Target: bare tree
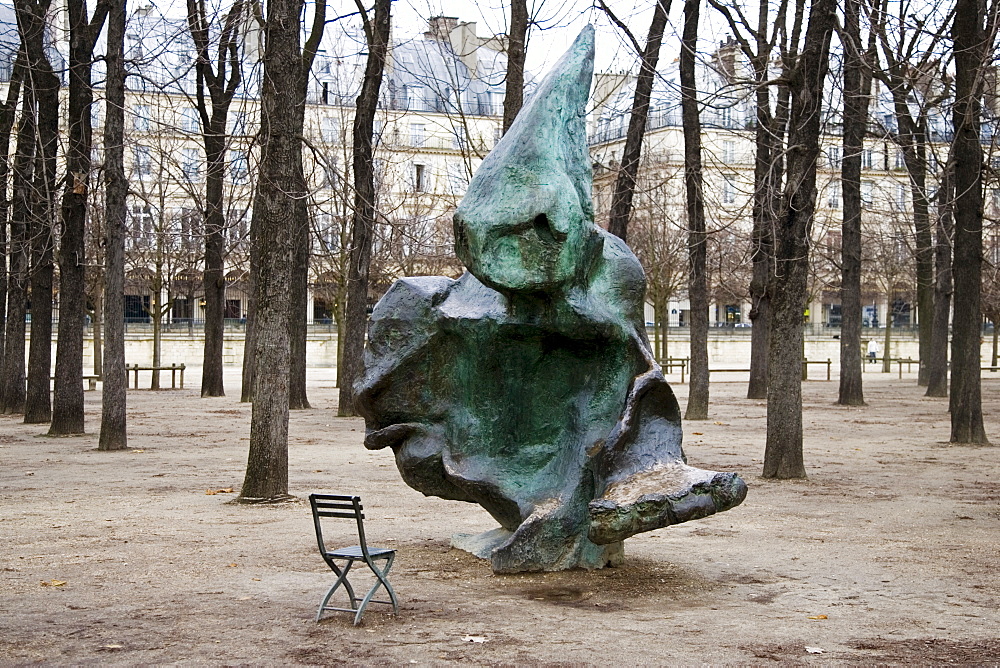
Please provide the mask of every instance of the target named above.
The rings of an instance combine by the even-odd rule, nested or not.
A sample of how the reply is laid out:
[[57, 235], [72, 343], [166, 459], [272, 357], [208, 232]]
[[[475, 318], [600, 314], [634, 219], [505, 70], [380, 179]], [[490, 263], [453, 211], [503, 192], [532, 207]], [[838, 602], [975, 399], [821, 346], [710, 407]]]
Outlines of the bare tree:
[[502, 128], [504, 133], [508, 130], [516, 117], [523, 103], [524, 77], [524, 67], [526, 52], [526, 40], [529, 22], [529, 15], [527, 5], [527, 0], [510, 0], [510, 24], [508, 29], [507, 52], [507, 70], [506, 85], [503, 109], [503, 124]]
[[[860, 18], [861, 0], [845, 0], [843, 26], [840, 32], [844, 51], [843, 84], [844, 109], [843, 114], [843, 160], [841, 168], [841, 184], [843, 199], [843, 210], [841, 260], [841, 306], [840, 375], [838, 403], [842, 405], [857, 406], [865, 405], [862, 380], [861, 338], [861, 271], [862, 267], [861, 220], [862, 209], [861, 192], [861, 177], [863, 142], [867, 125], [871, 85], [870, 46], [866, 53], [862, 51]], [[872, 27], [870, 35], [877, 32]]]
[[45, 423], [51, 420], [50, 374], [51, 370], [52, 308], [54, 266], [53, 259], [57, 151], [59, 130], [59, 78], [54, 72], [45, 49], [44, 38], [48, 22], [49, 0], [18, 0], [15, 6], [19, 28], [27, 55], [28, 67], [28, 81], [33, 93], [37, 147], [35, 153], [30, 209], [30, 278], [32, 325], [32, 335], [29, 349], [25, 417], [25, 423]]
[[[6, 330], [10, 326], [7, 314], [9, 286], [16, 263], [13, 246], [8, 254], [8, 243], [7, 228], [10, 211], [9, 189], [8, 184], [10, 172], [10, 144], [19, 99], [21, 95], [21, 81], [24, 74], [24, 53], [20, 49], [12, 67], [12, 73], [8, 86], [6, 99], [0, 106], [0, 352], [4, 352], [0, 359], [0, 412], [6, 413], [7, 365], [15, 359], [14, 355], [8, 356], [6, 344]], [[21, 315], [22, 326], [21, 363], [23, 374], [23, 309]], [[16, 304], [17, 300], [16, 296], [11, 304]], [[10, 260], [10, 267], [8, 271], [8, 255]]]
[[952, 283], [951, 272], [951, 249], [954, 230], [953, 217], [954, 192], [951, 165], [944, 170], [938, 192], [934, 250], [935, 256], [935, 276], [934, 319], [932, 331], [932, 340], [928, 362], [928, 382], [926, 396], [933, 397], [948, 397], [948, 354], [949, 322], [951, 314]]
[[709, 392], [708, 345], [708, 289], [706, 269], [707, 235], [705, 218], [701, 150], [701, 127], [698, 105], [695, 66], [700, 5], [701, 0], [685, 0], [683, 29], [680, 61], [681, 97], [685, 160], [685, 175], [689, 257], [690, 345], [691, 370], [688, 402], [684, 418], [691, 420], [703, 420], [708, 418]]
[[93, 17], [89, 18], [85, 0], [66, 0], [70, 33], [68, 111], [68, 140], [66, 152], [66, 175], [62, 203], [62, 222], [59, 253], [60, 311], [56, 357], [52, 420], [49, 433], [53, 435], [78, 434], [84, 432], [84, 399], [82, 385], [83, 361], [83, 332], [86, 309], [86, 265], [85, 230], [91, 168], [92, 135], [91, 116], [93, 102], [92, 73], [93, 53], [97, 38], [103, 27], [109, 9], [106, 1], [97, 2]]
[[649, 109], [650, 98], [665, 26], [670, 7], [670, 0], [657, 0], [644, 48], [640, 49], [639, 44], [624, 25], [603, 1], [599, 0], [601, 8], [626, 34], [641, 57], [639, 74], [636, 80], [634, 96], [622, 159], [613, 193], [608, 230], [623, 240], [627, 241], [627, 231], [636, 184], [636, 180]]
[[[755, 105], [754, 143], [755, 147], [753, 205], [753, 230], [751, 240], [752, 274], [749, 286], [751, 309], [749, 315], [753, 327], [751, 337], [750, 373], [747, 395], [748, 399], [765, 399], [767, 395], [769, 314], [770, 302], [768, 286], [773, 250], [773, 233], [780, 207], [784, 157], [783, 143], [788, 111], [788, 89], [783, 77], [773, 81], [775, 51], [782, 50], [782, 66], [787, 72], [788, 64], [794, 58], [787, 42], [798, 40], [798, 22], [789, 41], [787, 34], [788, 1], [781, 1], [773, 14], [769, 3], [759, 3], [755, 25], [737, 3], [728, 5], [716, 0], [708, 1], [725, 18], [752, 70]], [[796, 2], [796, 16], [801, 16], [801, 2]]]
[[994, 43], [995, 12], [990, 14], [989, 30], [985, 29], [985, 0], [956, 0], [952, 31], [956, 77], [953, 117], [954, 135], [950, 161], [954, 166], [955, 205], [954, 210], [954, 253], [953, 257], [954, 305], [952, 345], [952, 381], [950, 399], [951, 421], [951, 441], [957, 443], [988, 444], [982, 412], [980, 370], [980, 342], [982, 319], [980, 296], [982, 272], [983, 197], [982, 192], [983, 151], [980, 141], [981, 101], [985, 60], [990, 51], [985, 45]]
[[770, 323], [767, 434], [763, 472], [765, 478], [804, 478], [801, 387], [802, 317], [806, 304], [810, 230], [816, 201], [816, 175], [824, 82], [828, 68], [829, 45], [836, 20], [834, 0], [813, 0], [802, 50], [792, 67], [789, 85], [791, 96], [789, 127], [787, 174], [781, 212], [775, 234], [774, 272], [770, 285], [772, 309]]
[[226, 127], [231, 104], [242, 80], [241, 46], [245, 7], [243, 0], [236, 0], [227, 12], [213, 57], [211, 51], [210, 18], [203, 0], [187, 0], [187, 21], [196, 51], [196, 102], [206, 159], [205, 196], [205, 264], [203, 278], [205, 298], [205, 340], [201, 393], [203, 397], [224, 396], [223, 363], [225, 288], [224, 264], [225, 258], [225, 204], [224, 183], [227, 143]]
[[267, 5], [267, 18], [261, 17], [265, 39], [261, 113], [262, 146], [259, 178], [254, 200], [251, 241], [251, 266], [256, 304], [254, 345], [245, 354], [254, 356], [253, 404], [248, 462], [244, 482], [238, 500], [244, 503], [279, 502], [288, 498], [288, 424], [292, 313], [293, 267], [298, 225], [307, 225], [299, 202], [308, 196], [302, 164], [302, 140], [308, 75], [324, 29], [326, 5], [322, 0], [314, 5], [311, 31], [305, 43], [301, 45], [301, 18], [304, 0], [275, 0]]
[[7, 312], [2, 387], [3, 404], [0, 408], [4, 414], [23, 413], [25, 401], [25, 320], [27, 304], [28, 281], [29, 217], [32, 173], [35, 162], [35, 126], [34, 99], [30, 82], [26, 82], [22, 91], [22, 111], [18, 122], [17, 135], [12, 174], [13, 197], [11, 207], [10, 225], [9, 276], [7, 299]]
[[106, 102], [106, 115], [104, 133], [104, 167], [106, 183], [105, 206], [105, 262], [104, 317], [105, 338], [103, 366], [102, 419], [98, 448], [102, 450], [122, 450], [127, 448], [127, 373], [125, 367], [124, 328], [124, 300], [118, 297], [124, 294], [125, 282], [124, 261], [128, 188], [124, 168], [124, 131], [125, 79], [124, 44], [126, 25], [126, 0], [109, 0], [106, 64], [107, 68], [105, 96]]
[[353, 132], [354, 202], [348, 272], [348, 294], [344, 335], [343, 366], [338, 373], [339, 395], [338, 414], [342, 416], [354, 415], [354, 398], [353, 385], [361, 371], [367, 316], [371, 253], [376, 217], [374, 171], [372, 140], [374, 122], [385, 65], [390, 33], [390, 0], [376, 0], [372, 18], [359, 2], [369, 52], [361, 91], [357, 102]]
[[921, 22], [911, 28], [912, 14], [898, 4], [898, 15], [892, 16], [887, 10], [889, 3], [881, 0], [878, 11], [880, 28], [876, 31], [885, 65], [873, 72], [886, 86], [892, 97], [897, 129], [889, 135], [900, 148], [910, 183], [914, 229], [919, 339], [919, 384], [927, 385], [927, 363], [930, 353], [934, 308], [934, 256], [927, 184], [928, 114], [951, 94], [938, 72], [940, 59], [936, 46], [938, 41], [944, 38], [944, 30], [937, 31]]

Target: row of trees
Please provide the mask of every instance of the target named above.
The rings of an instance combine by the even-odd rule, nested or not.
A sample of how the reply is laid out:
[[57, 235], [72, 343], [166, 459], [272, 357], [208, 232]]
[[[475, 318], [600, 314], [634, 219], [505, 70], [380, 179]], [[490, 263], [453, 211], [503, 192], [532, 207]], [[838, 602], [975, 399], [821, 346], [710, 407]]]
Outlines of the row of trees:
[[[687, 418], [704, 420], [709, 410], [707, 338], [712, 262], [731, 278], [741, 266], [754, 324], [750, 397], [769, 399], [769, 424], [765, 476], [803, 476], [800, 374], [802, 316], [816, 271], [810, 263], [827, 69], [834, 39], [844, 57], [837, 72], [843, 91], [843, 231], [839, 263], [843, 310], [841, 404], [860, 405], [861, 189], [859, 178], [872, 78], [884, 82], [898, 99], [894, 140], [904, 151], [913, 194], [913, 242], [920, 323], [938, 323], [921, 332], [923, 381], [933, 390], [946, 344], [952, 279], [955, 297], [951, 392], [954, 441], [985, 442], [978, 392], [983, 169], [979, 105], [994, 32], [984, 7], [961, 0], [954, 14], [951, 48], [973, 79], [956, 77], [952, 95], [955, 144], [936, 179], [938, 204], [932, 217], [929, 203], [926, 119], [909, 100], [927, 100], [924, 60], [884, 55], [920, 52], [928, 25], [915, 31], [904, 16], [891, 17], [887, 5], [848, 0], [840, 19], [832, 0], [762, 4], [756, 17], [744, 15], [741, 6], [708, 1], [728, 23], [752, 69], [746, 85], [756, 105], [752, 230], [743, 253], [712, 252], [740, 242], [738, 233], [722, 239], [708, 227], [699, 118], [704, 104], [694, 72], [701, 7], [699, 0], [685, 0], [680, 71], [685, 145], [684, 178], [687, 206], [682, 234], [667, 234], [652, 214], [629, 223], [636, 198], [656, 201], [638, 179], [646, 117], [670, 2], [657, 0], [645, 45], [631, 38], [641, 70], [611, 208], [611, 230], [634, 243], [650, 274], [651, 297], [659, 310], [684, 283], [692, 306], [692, 383]], [[233, 185], [225, 180], [234, 139], [229, 114], [244, 75], [245, 43], [251, 32], [262, 42], [258, 130], [248, 137], [261, 157], [243, 185], [254, 190], [249, 234], [248, 313], [242, 396], [253, 403], [250, 457], [241, 500], [266, 503], [287, 497], [287, 429], [289, 408], [306, 407], [304, 327], [310, 260], [310, 204], [315, 196], [302, 152], [314, 150], [326, 178], [342, 179], [326, 223], [328, 278], [343, 349], [340, 368], [340, 414], [352, 414], [352, 382], [360, 370], [367, 306], [379, 273], [378, 235], [415, 237], [417, 231], [393, 229], [379, 194], [375, 117], [384, 78], [390, 31], [390, 3], [378, 0], [371, 11], [359, 4], [357, 16], [364, 28], [366, 66], [341, 164], [351, 163], [350, 173], [309, 143], [304, 121], [309, 75], [327, 22], [325, 3], [274, 0], [262, 6], [236, 1], [223, 12], [189, 0], [187, 37], [193, 45], [195, 127], [205, 155], [205, 177], [188, 183], [200, 222], [200, 277], [206, 305], [204, 396], [222, 395], [222, 342], [227, 254], [232, 251]], [[122, 0], [100, 0], [90, 17], [83, 0], [70, 0], [69, 131], [62, 207], [55, 206], [59, 81], [42, 38], [51, 9], [45, 0], [17, 0], [20, 52], [0, 115], [0, 145], [15, 147], [0, 154], [0, 181], [13, 187], [0, 212], [9, 218], [9, 264], [0, 407], [40, 423], [49, 420], [48, 345], [54, 257], [59, 259], [61, 309], [52, 433], [82, 433], [82, 330], [86, 288], [100, 272], [83, 271], [99, 261], [103, 272], [91, 303], [103, 301], [105, 330], [102, 449], [126, 448], [123, 304], [129, 195], [156, 204], [158, 180], [129, 185], [125, 172], [126, 9]], [[94, 49], [106, 21], [107, 40], [102, 172], [105, 186], [90, 193]], [[505, 125], [517, 114], [529, 13], [518, 1], [511, 9]], [[33, 325], [26, 383], [24, 373], [24, 315], [30, 297]], [[163, 291], [161, 253], [153, 255], [151, 279], [156, 297]], [[87, 257], [85, 226], [89, 207], [92, 229], [100, 229], [101, 240]], [[688, 256], [686, 271], [673, 260], [684, 247]], [[192, 284], [196, 262], [178, 271]], [[943, 22], [932, 44], [945, 44]], [[628, 30], [606, 5], [611, 22]], [[162, 316], [163, 303], [148, 307]]]
[[[813, 226], [816, 217], [822, 126], [828, 112], [829, 84], [839, 84], [844, 107], [836, 114], [843, 131], [841, 179], [843, 216], [839, 264], [842, 311], [840, 404], [864, 405], [861, 370], [863, 196], [861, 177], [865, 136], [873, 132], [869, 111], [873, 78], [891, 93], [895, 119], [889, 136], [903, 154], [912, 202], [905, 246], [911, 249], [920, 327], [921, 383], [932, 397], [948, 393], [948, 316], [953, 303], [950, 404], [953, 442], [986, 443], [980, 399], [980, 353], [985, 169], [982, 138], [982, 100], [992, 68], [997, 8], [979, 0], [959, 0], [951, 13], [935, 7], [924, 20], [908, 14], [905, 3], [891, 4], [884, 0], [846, 0], [839, 16], [833, 0], [761, 3], [756, 16], [744, 14], [743, 5], [707, 0], [732, 30], [751, 75], [732, 84], [745, 86], [755, 101], [755, 161], [751, 243], [752, 277], [748, 284], [754, 322], [749, 397], [768, 399], [768, 429], [764, 477], [803, 477], [800, 366], [803, 313], [808, 304]], [[707, 310], [707, 233], [699, 113], [703, 103], [694, 74], [701, 0], [685, 0], [680, 67], [682, 118], [684, 128], [688, 247], [687, 293], [691, 303], [691, 385], [687, 419], [706, 419], [708, 411]], [[640, 74], [610, 217], [615, 233], [627, 237], [620, 202], [631, 200], [643, 129], [650, 94]], [[937, 172], [929, 176], [930, 114], [950, 102], [954, 139]], [[887, 292], [904, 279], [905, 271], [876, 256]], [[676, 285], [678, 272], [657, 266], [651, 272], [654, 284]], [[661, 3], [657, 4], [647, 44], [657, 48]], [[831, 58], [841, 62], [835, 77], [826, 76]], [[645, 68], [651, 57], [635, 44]], [[899, 242], [899, 235], [889, 233], [890, 245]], [[894, 228], [890, 219], [878, 229]]]

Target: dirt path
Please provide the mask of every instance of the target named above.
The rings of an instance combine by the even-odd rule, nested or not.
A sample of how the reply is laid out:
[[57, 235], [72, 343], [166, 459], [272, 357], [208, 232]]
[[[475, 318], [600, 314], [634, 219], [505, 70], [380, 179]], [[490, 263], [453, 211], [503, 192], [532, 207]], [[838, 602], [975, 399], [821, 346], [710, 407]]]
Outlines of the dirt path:
[[[493, 576], [486, 564], [448, 547], [451, 533], [486, 530], [494, 524], [477, 506], [426, 498], [402, 484], [389, 453], [364, 450], [362, 421], [334, 418], [336, 392], [323, 371], [311, 377], [313, 409], [292, 414], [291, 491], [304, 500], [311, 490], [360, 493], [368, 509], [370, 541], [400, 549], [392, 579], [403, 605], [398, 619], [379, 613], [374, 605], [359, 628], [339, 614], [316, 624], [312, 616], [332, 577], [317, 552], [306, 501], [267, 508], [227, 505], [234, 494], [210, 491], [240, 487], [246, 457], [249, 409], [232, 398], [201, 400], [196, 390], [129, 393], [132, 451], [97, 453], [94, 435], [60, 439], [38, 437], [42, 429], [0, 416], [0, 663], [204, 663], [216, 665], [497, 664], [657, 664], [1000, 663], [1000, 448], [949, 447], [946, 400], [926, 400], [912, 379], [866, 374], [867, 409], [834, 407], [836, 382], [810, 382], [805, 385], [808, 481], [775, 483], [759, 479], [766, 419], [764, 405], [743, 399], [743, 383], [714, 383], [710, 422], [685, 422], [685, 448], [692, 465], [742, 472], [751, 488], [745, 504], [725, 514], [635, 537], [627, 542], [625, 567], [594, 572]], [[1000, 444], [1000, 380], [984, 380], [988, 433]], [[99, 416], [99, 394], [88, 393], [88, 415]]]

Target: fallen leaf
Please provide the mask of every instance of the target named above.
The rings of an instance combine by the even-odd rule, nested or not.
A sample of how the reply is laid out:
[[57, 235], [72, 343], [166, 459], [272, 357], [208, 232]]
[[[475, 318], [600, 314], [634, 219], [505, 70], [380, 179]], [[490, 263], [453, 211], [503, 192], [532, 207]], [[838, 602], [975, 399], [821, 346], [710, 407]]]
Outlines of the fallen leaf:
[[41, 586], [54, 587], [60, 587], [66, 585], [68, 582], [64, 581], [53, 579], [49, 581], [41, 581]]
[[701, 432], [692, 432], [693, 435], [703, 435], [703, 433]]
[[135, 453], [143, 453], [146, 451], [143, 449], [134, 449], [130, 452]]
[[262, 580], [259, 578], [252, 578], [252, 581], [255, 581], [258, 582]]
[[229, 488], [211, 489], [206, 490], [205, 495], [214, 495], [222, 493], [233, 493], [234, 489], [231, 487], [227, 487]]
[[483, 643], [487, 642], [487, 638], [482, 636], [465, 635], [467, 636], [463, 636], [462, 640], [468, 642], [479, 643]]
[[109, 644], [105, 645], [102, 645], [101, 648], [104, 649], [119, 649], [123, 648], [123, 645], [119, 644]]
[[809, 616], [808, 619], [813, 620], [823, 620], [828, 619], [827, 615], [826, 615], [820, 614], [822, 615]]
[[237, 567], [238, 565], [239, 564], [235, 563], [236, 562], [228, 564], [228, 567]]
[[218, 492], [214, 490], [209, 489], [205, 491], [206, 496], [207, 495], [216, 495]]
[[814, 654], [821, 654], [825, 652], [825, 650], [821, 648], [816, 647], [812, 647], [806, 646], [805, 649], [807, 653]]

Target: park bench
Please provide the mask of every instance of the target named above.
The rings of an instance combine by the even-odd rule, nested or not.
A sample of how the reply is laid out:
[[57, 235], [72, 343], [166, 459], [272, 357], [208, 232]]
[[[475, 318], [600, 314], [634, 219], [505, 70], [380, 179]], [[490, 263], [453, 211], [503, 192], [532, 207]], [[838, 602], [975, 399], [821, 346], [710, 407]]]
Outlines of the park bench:
[[[359, 623], [367, 605], [371, 602], [392, 605], [394, 614], [398, 614], [398, 602], [393, 589], [388, 580], [388, 575], [395, 557], [395, 549], [368, 547], [365, 536], [363, 507], [358, 496], [323, 494], [314, 494], [309, 496], [319, 549], [324, 560], [338, 577], [324, 597], [317, 612], [316, 621], [320, 620], [324, 611], [328, 610], [354, 613], [354, 625]], [[355, 520], [360, 544], [349, 547], [329, 550], [324, 540], [322, 526], [322, 518], [339, 518]], [[376, 580], [364, 597], [356, 596], [354, 589], [348, 579], [348, 574], [354, 562], [359, 560], [364, 562], [375, 575]], [[328, 606], [329, 599], [342, 584], [351, 602], [351, 608]], [[391, 600], [387, 601], [372, 599], [378, 589], [384, 586]], [[383, 569], [376, 565], [376, 561], [385, 561]], [[337, 560], [343, 560], [344, 564], [338, 564]]]
[[177, 389], [177, 375], [179, 371], [179, 389], [184, 389], [184, 376], [185, 364], [172, 364], [169, 366], [142, 366], [138, 364], [126, 365], [126, 371], [134, 373], [133, 389], [138, 389], [139, 385], [139, 371], [171, 371], [171, 389]]
[[[675, 366], [679, 366], [681, 370], [681, 384], [685, 383], [685, 373], [689, 362], [689, 358], [667, 358], [667, 360], [660, 362], [661, 368], [668, 372]], [[826, 365], [826, 380], [830, 382], [832, 374], [831, 370], [832, 366], [832, 362], [829, 358], [826, 360], [810, 360], [806, 359], [802, 360], [802, 380], [808, 380], [808, 365]], [[708, 373], [750, 373], [750, 368], [711, 368]]]

